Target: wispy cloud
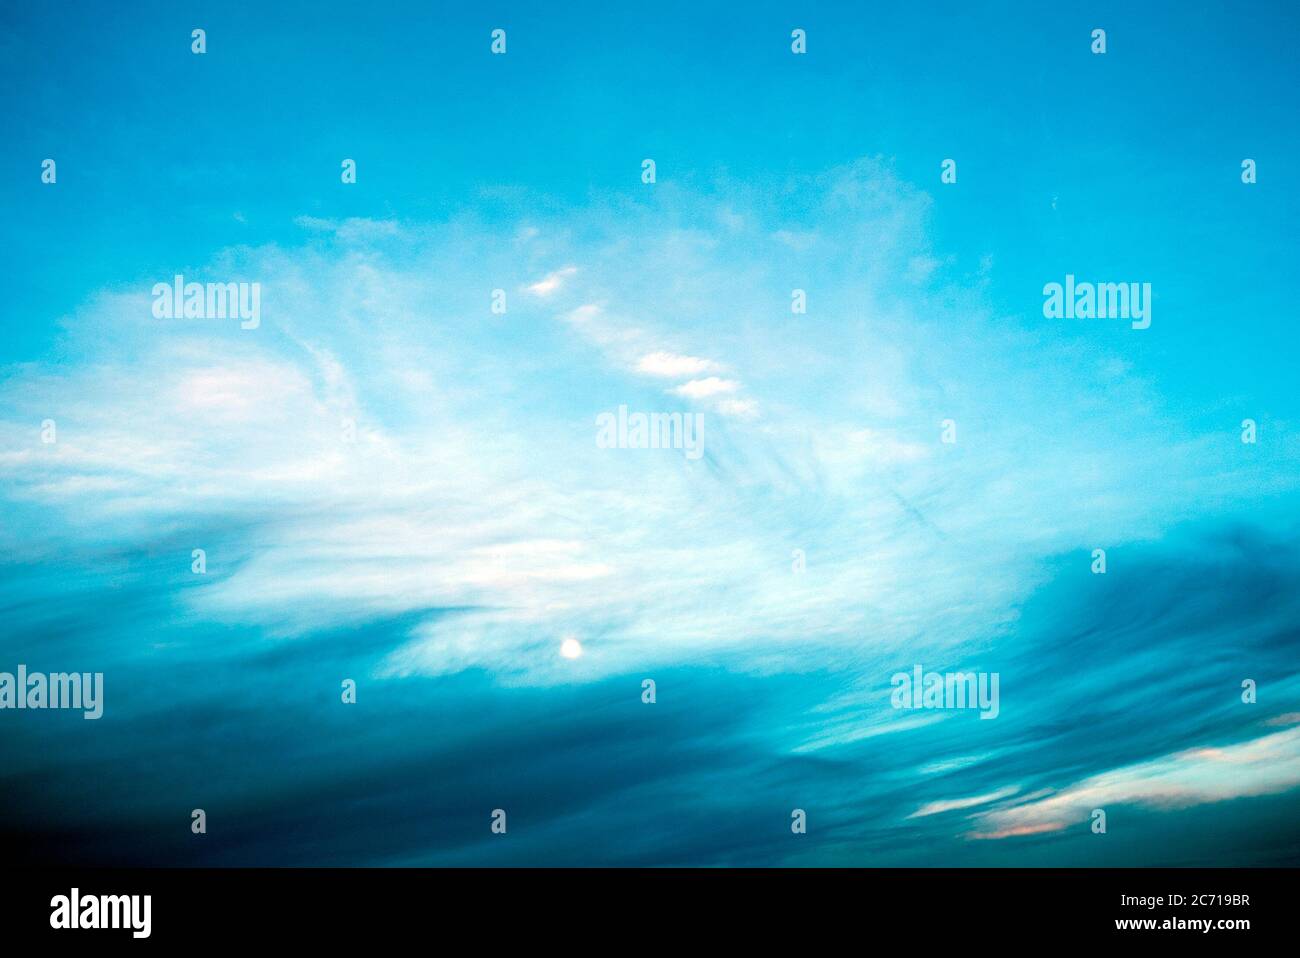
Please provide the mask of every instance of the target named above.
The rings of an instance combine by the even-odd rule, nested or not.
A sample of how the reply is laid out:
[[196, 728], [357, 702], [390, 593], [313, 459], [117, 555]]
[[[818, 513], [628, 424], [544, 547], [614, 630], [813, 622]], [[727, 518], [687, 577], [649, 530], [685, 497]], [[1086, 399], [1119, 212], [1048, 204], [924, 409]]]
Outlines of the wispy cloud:
[[975, 807], [1004, 799], [1016, 793], [1019, 789], [1013, 785], [987, 794], [963, 798], [937, 801], [927, 803], [919, 808], [908, 817], [916, 818]]
[[1295, 728], [1224, 747], [1187, 750], [1090, 777], [1039, 799], [978, 814], [969, 837], [977, 839], [998, 839], [1086, 826], [1092, 809], [1130, 805], [1163, 809], [1178, 809], [1244, 797], [1278, 793], [1300, 786], [1300, 729]]
[[[547, 258], [571, 264], [529, 284], [533, 295], [507, 313], [512, 342], [488, 310], [487, 292], [518, 272], [517, 252], [463, 223], [407, 228], [399, 257], [386, 244], [387, 227], [352, 231], [366, 249], [234, 249], [217, 260], [262, 282], [264, 327], [251, 333], [202, 321], [162, 323], [150, 315], [146, 288], [94, 298], [70, 328], [67, 367], [12, 369], [2, 388], [0, 472], [8, 502], [48, 506], [49, 535], [110, 537], [232, 513], [276, 515], [250, 527], [227, 573], [186, 594], [189, 603], [214, 620], [272, 622], [282, 632], [436, 606], [495, 609], [498, 623], [480, 664], [550, 677], [554, 664], [533, 651], [538, 630], [604, 635], [581, 660], [591, 674], [720, 649], [743, 649], [756, 663], [787, 654], [791, 642], [814, 631], [830, 644], [887, 646], [923, 632], [957, 648], [1003, 620], [1040, 578], [1043, 552], [1151, 534], [1199, 498], [1209, 475], [1233, 475], [1240, 494], [1279, 484], [1192, 435], [1174, 444], [1143, 385], [1107, 375], [1116, 404], [1104, 410], [1078, 399], [1082, 367], [1073, 348], [1040, 348], [1033, 371], [1012, 377], [1026, 333], [966, 315], [966, 335], [945, 319], [942, 288], [882, 297], [873, 325], [846, 333], [829, 323], [791, 338], [788, 323], [735, 329], [730, 314], [757, 315], [783, 300], [791, 260], [826, 291], [924, 254], [924, 206], [880, 164], [867, 163], [808, 180], [805, 195], [844, 242], [799, 253], [773, 238], [785, 227], [760, 201], [743, 211], [722, 243], [597, 206], [583, 212], [582, 244], [548, 239]], [[594, 415], [623, 403], [661, 403], [662, 389], [712, 416], [699, 469], [679, 457], [596, 449]], [[673, 200], [705, 222], [720, 201], [679, 193]], [[568, 551], [513, 558], [534, 542], [582, 543]], [[59, 443], [43, 447], [31, 424], [58, 419]], [[568, 283], [579, 302], [552, 315], [547, 301]], [[629, 275], [624, 252], [633, 237], [647, 267]], [[958, 444], [939, 443], [939, 420], [957, 420]], [[807, 550], [809, 574], [790, 573], [791, 549]], [[408, 660], [440, 672], [435, 645]], [[1046, 433], [1057, 439], [1026, 460], [1025, 444]], [[1106, 501], [1105, 528], [1078, 505]], [[1136, 470], [1150, 479], [1140, 498], [1124, 479]], [[472, 661], [475, 645], [458, 643], [455, 662]], [[459, 276], [464, 296], [447, 294], [446, 276]], [[1154, 412], [1136, 421], [1128, 410], [1143, 403]], [[100, 493], [71, 507], [75, 489]]]
[[642, 356], [637, 363], [636, 369], [640, 372], [654, 376], [673, 378], [696, 376], [718, 370], [718, 364], [714, 361], [697, 357], [674, 354], [669, 352], [659, 351]]
[[564, 284], [567, 279], [577, 273], [577, 267], [566, 267], [547, 274], [541, 279], [527, 286], [527, 290], [536, 296], [547, 297], [558, 291]]
[[703, 379], [692, 380], [674, 388], [672, 392], [678, 395], [693, 399], [701, 399], [736, 391], [740, 387], [738, 382], [717, 377], [708, 377]]

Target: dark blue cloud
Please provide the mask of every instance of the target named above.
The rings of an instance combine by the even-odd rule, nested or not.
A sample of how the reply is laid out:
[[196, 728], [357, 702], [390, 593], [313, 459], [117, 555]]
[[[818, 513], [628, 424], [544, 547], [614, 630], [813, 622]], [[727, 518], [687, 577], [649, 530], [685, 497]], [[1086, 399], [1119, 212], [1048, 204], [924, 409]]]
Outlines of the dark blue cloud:
[[[86, 576], [57, 609], [22, 601], [23, 592], [70, 571], [57, 565], [6, 571], [4, 658], [39, 668], [54, 661], [106, 663], [107, 711], [97, 723], [66, 713], [8, 712], [0, 757], [6, 840], [20, 859], [103, 864], [1211, 864], [1295, 864], [1300, 847], [1294, 792], [1177, 809], [1112, 806], [1107, 836], [1093, 836], [1084, 820], [1061, 832], [995, 841], [969, 840], [971, 808], [911, 818], [926, 803], [991, 794], [1013, 786], [1023, 795], [1189, 749], [1249, 741], [1269, 732], [1263, 721], [1296, 709], [1300, 556], [1290, 542], [1244, 528], [1192, 532], [1149, 548], [1116, 550], [1106, 576], [1091, 576], [1074, 555], [1062, 559], [1053, 580], [1026, 600], [1016, 629], [993, 640], [977, 662], [925, 662], [928, 669], [977, 668], [1001, 672], [1001, 715], [991, 722], [965, 712], [931, 725], [804, 751], [793, 748], [817, 722], [817, 706], [866, 683], [881, 694], [863, 707], [862, 722], [901, 719], [887, 704], [888, 675], [910, 662], [881, 662], [873, 675], [813, 669], [799, 674], [754, 675], [726, 660], [654, 671], [658, 703], [642, 704], [639, 672], [553, 688], [509, 688], [479, 670], [441, 677], [373, 678], [377, 664], [434, 610], [282, 640], [190, 622], [172, 590], [141, 574], [132, 584]], [[360, 683], [356, 706], [339, 702], [339, 680], [350, 675]], [[491, 835], [488, 816], [495, 807], [508, 811], [508, 835]], [[209, 834], [191, 835], [189, 812], [199, 806], [208, 814]], [[794, 807], [807, 810], [809, 834], [793, 836], [788, 824]], [[1241, 679], [1259, 682], [1259, 705], [1240, 703]]]

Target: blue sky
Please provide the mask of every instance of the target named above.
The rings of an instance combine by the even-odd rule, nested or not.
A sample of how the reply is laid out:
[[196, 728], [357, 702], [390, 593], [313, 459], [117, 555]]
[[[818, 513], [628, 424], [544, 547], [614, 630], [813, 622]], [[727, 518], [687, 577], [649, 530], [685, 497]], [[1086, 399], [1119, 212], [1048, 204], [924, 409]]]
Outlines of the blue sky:
[[[854, 4], [659, 5], [647, 12], [592, 4], [356, 8], [318, 4], [142, 4], [118, 16], [95, 4], [5, 11], [0, 41], [2, 231], [9, 262], [0, 346], [0, 667], [105, 672], [105, 718], [0, 711], [4, 822], [29, 854], [75, 861], [236, 864], [1295, 864], [1300, 753], [1293, 294], [1296, 10], [1285, 5], [1074, 4], [869, 10]], [[1000, 673], [1000, 716], [891, 709], [890, 676], [913, 665]], [[1153, 323], [1044, 319], [1042, 287], [1069, 273], [1083, 281], [1151, 283]], [[150, 290], [179, 273], [199, 282], [259, 282], [262, 324], [154, 318]], [[597, 447], [595, 417], [618, 408], [703, 416], [705, 454]], [[512, 816], [504, 839], [486, 829], [494, 807]], [[190, 835], [189, 812], [207, 809], [211, 833]], [[790, 833], [790, 809], [808, 810], [808, 834]], [[356, 705], [338, 701], [342, 678], [358, 681]], [[1088, 828], [1094, 807], [1111, 816], [1106, 836]], [[495, 27], [507, 29], [507, 55], [488, 52]], [[790, 53], [793, 28], [808, 31], [807, 55]], [[207, 30], [207, 53], [189, 52], [193, 28]], [[342, 159], [357, 160], [357, 183], [340, 183]], [[943, 159], [957, 160], [958, 182], [940, 184]], [[1088, 50], [1095, 27], [1108, 31], [1105, 55]], [[1241, 183], [1242, 159], [1257, 161], [1258, 183]], [[790, 313], [794, 288], [807, 291], [808, 313]], [[1107, 574], [1090, 572], [1093, 549], [1107, 550]], [[57, 160], [57, 184], [40, 182], [44, 158]], [[207, 574], [191, 573], [192, 549], [206, 550]]]

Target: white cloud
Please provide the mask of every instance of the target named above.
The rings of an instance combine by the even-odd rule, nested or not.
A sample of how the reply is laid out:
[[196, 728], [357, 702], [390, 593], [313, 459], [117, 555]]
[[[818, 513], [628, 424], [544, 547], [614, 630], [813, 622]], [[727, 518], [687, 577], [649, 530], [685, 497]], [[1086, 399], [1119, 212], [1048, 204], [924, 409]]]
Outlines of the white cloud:
[[707, 378], [692, 380], [674, 388], [671, 392], [687, 398], [700, 399], [733, 392], [738, 389], [740, 384], [733, 380], [724, 379], [717, 377], [707, 377]]
[[602, 312], [600, 304], [588, 303], [571, 310], [567, 317], [568, 321], [578, 326], [591, 323], [599, 318]]
[[750, 419], [756, 417], [759, 411], [757, 402], [751, 399], [727, 399], [718, 402], [715, 407], [719, 413], [728, 416], [743, 419]]
[[648, 375], [670, 378], [680, 378], [686, 376], [693, 376], [715, 371], [720, 367], [712, 360], [691, 356], [681, 355], [669, 352], [660, 351], [647, 354], [641, 357], [636, 366], [637, 370]]
[[1073, 826], [1085, 826], [1093, 809], [1127, 805], [1166, 809], [1190, 807], [1242, 797], [1275, 794], [1300, 785], [1300, 728], [1292, 728], [1229, 746], [1187, 750], [1090, 777], [1045, 797], [981, 813], [968, 837], [979, 839], [997, 839], [1058, 831]]
[[549, 296], [561, 288], [565, 280], [577, 272], [576, 267], [566, 267], [548, 274], [540, 280], [528, 286], [527, 290], [537, 296], [544, 297]]
[[932, 453], [934, 449], [919, 442], [902, 440], [885, 430], [879, 429], [859, 429], [848, 433], [849, 447], [859, 455], [863, 455], [878, 463], [892, 464], [918, 461]]
[[957, 810], [961, 810], [998, 801], [1015, 794], [1019, 788], [1015, 786], [1010, 786], [986, 794], [964, 798], [936, 801], [925, 804], [912, 813], [908, 818], [917, 818]]

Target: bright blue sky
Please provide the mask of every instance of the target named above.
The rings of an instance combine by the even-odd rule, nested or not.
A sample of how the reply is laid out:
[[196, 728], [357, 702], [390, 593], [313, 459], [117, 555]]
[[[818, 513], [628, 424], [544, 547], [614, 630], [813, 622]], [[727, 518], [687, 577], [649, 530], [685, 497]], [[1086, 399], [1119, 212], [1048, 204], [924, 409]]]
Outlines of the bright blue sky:
[[[575, 861], [600, 833], [601, 861], [906, 863], [917, 842], [956, 863], [1253, 863], [1298, 857], [1294, 826], [1270, 847], [1242, 837], [1292, 808], [1300, 772], [1296, 662], [1294, 243], [1298, 11], [1286, 4], [1007, 4], [994, 11], [825, 4], [500, 6], [171, 4], [6, 10], [0, 40], [0, 191], [8, 293], [0, 310], [0, 486], [8, 637], [0, 664], [104, 669], [109, 686], [102, 732], [60, 725], [66, 748], [105, 769], [105, 832], [137, 829], [169, 859], [224, 862]], [[960, 714], [911, 728], [887, 707], [888, 676], [913, 664], [1002, 671], [1003, 716], [971, 727]], [[262, 325], [160, 323], [150, 315], [149, 289], [175, 275], [262, 283]], [[618, 407], [704, 414], [706, 458], [595, 448], [595, 416]], [[1153, 285], [1153, 325], [1043, 319], [1041, 287], [1064, 277]], [[391, 816], [432, 798], [416, 769], [446, 783], [435, 819], [399, 850], [355, 817], [359, 803]], [[198, 850], [161, 830], [173, 804], [223, 807], [232, 832]], [[17, 790], [71, 773], [47, 762], [35, 724], [1, 751]], [[1098, 847], [1074, 807], [1098, 801], [1130, 811], [1143, 837]], [[482, 849], [476, 815], [509, 800], [533, 829], [508, 848]], [[325, 796], [307, 842], [269, 837], [301, 793]], [[334, 790], [324, 741], [359, 754], [371, 792]], [[802, 803], [823, 826], [791, 849], [783, 822]], [[70, 824], [19, 801], [18, 821], [61, 836]], [[335, 707], [342, 676], [362, 682], [360, 719]], [[147, 762], [183, 795], [113, 770]], [[214, 787], [195, 764], [232, 760], [242, 769]], [[1233, 692], [1249, 676], [1269, 690], [1252, 712]], [[638, 697], [646, 674], [664, 690], [649, 719]], [[189, 574], [193, 547], [209, 550], [208, 577]], [[1094, 547], [1110, 552], [1107, 577], [1087, 572]], [[582, 659], [554, 654], [563, 636], [582, 639]], [[1220, 837], [1186, 844], [1190, 816]], [[505, 57], [487, 52], [493, 27], [509, 31]], [[809, 291], [808, 315], [789, 314], [793, 287]], [[808, 55], [790, 54], [791, 28], [808, 30]], [[358, 422], [359, 443], [338, 444], [342, 418]], [[1259, 421], [1259, 444], [1238, 441], [1245, 417]], [[958, 444], [938, 443], [943, 418], [957, 420]], [[1088, 51], [1093, 27], [1109, 32], [1105, 56]], [[357, 159], [358, 183], [339, 183], [342, 158]], [[508, 291], [507, 315], [487, 311], [495, 287]], [[58, 421], [59, 443], [39, 444], [44, 418]], [[208, 53], [190, 53], [192, 28], [207, 29]], [[44, 157], [58, 161], [57, 185], [39, 182]], [[1244, 157], [1258, 161], [1259, 183], [1240, 183]], [[642, 158], [657, 160], [658, 183], [640, 183]], [[958, 184], [938, 182], [946, 157], [958, 161]], [[128, 856], [107, 837], [89, 856]], [[807, 552], [808, 572], [792, 576], [791, 550]]]

